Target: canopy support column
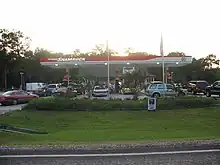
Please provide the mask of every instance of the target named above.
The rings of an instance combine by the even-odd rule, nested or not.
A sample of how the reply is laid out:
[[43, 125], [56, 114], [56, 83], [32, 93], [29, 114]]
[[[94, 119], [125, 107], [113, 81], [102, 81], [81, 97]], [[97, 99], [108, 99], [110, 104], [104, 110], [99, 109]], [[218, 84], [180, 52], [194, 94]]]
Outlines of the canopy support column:
[[70, 70], [68, 66], [66, 66], [66, 69], [65, 67], [66, 70], [67, 82], [67, 86], [68, 88], [70, 83], [70, 79], [69, 70]]

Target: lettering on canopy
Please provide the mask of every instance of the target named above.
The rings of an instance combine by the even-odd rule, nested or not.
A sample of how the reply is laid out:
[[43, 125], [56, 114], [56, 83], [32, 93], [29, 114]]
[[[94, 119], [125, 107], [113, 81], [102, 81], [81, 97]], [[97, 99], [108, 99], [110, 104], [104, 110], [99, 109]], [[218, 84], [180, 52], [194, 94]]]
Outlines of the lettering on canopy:
[[87, 59], [83, 58], [55, 58], [57, 59], [53, 58], [48, 60], [56, 60], [58, 62], [63, 62], [76, 61], [84, 61]]

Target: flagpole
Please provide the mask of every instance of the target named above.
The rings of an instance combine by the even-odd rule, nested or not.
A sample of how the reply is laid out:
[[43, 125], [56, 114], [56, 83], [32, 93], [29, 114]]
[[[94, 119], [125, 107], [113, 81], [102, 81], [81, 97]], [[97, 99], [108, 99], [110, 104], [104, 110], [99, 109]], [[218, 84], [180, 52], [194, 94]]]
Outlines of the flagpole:
[[162, 58], [162, 78], [164, 84], [165, 82], [165, 75], [164, 71], [165, 73], [164, 59], [163, 45], [163, 37], [161, 32], [161, 40], [160, 47], [160, 51]]
[[107, 80], [108, 86], [107, 84], [108, 90], [108, 97], [110, 97], [110, 88], [109, 90], [110, 86], [109, 87], [110, 84], [110, 73], [109, 69], [110, 71], [109, 67], [110, 69], [109, 64], [109, 58], [110, 54], [109, 53], [108, 40], [106, 42], [106, 50], [108, 59], [107, 66]]
[[[162, 75], [163, 83], [165, 83], [165, 79], [164, 70], [165, 66], [164, 65], [164, 57], [163, 44], [163, 36], [161, 32], [161, 36], [160, 47], [160, 53], [162, 57]], [[164, 92], [163, 90], [163, 97], [165, 97], [165, 88], [163, 88]]]

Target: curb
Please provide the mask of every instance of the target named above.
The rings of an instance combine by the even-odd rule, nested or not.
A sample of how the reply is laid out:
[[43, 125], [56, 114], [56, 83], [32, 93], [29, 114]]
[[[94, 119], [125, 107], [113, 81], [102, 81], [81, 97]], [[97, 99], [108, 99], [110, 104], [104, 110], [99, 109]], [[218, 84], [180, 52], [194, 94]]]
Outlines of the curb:
[[195, 141], [181, 141], [183, 142], [174, 141], [154, 142], [138, 143], [132, 142], [134, 143], [121, 144], [117, 143], [107, 144], [101, 144], [79, 145], [51, 145], [45, 146], [41, 145], [35, 146], [32, 145], [28, 146], [0, 146], [0, 155], [15, 154], [28, 154], [26, 155], [35, 154], [89, 154], [122, 153], [130, 153], [153, 152], [157, 152], [176, 151], [193, 150], [220, 149], [220, 140], [197, 140], [199, 141], [193, 140]]

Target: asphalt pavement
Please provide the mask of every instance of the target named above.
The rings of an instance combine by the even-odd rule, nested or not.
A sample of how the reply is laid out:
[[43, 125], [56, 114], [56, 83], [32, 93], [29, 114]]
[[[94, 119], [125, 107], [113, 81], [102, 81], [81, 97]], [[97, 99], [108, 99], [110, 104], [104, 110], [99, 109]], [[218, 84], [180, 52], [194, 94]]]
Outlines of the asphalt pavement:
[[0, 104], [0, 115], [5, 113], [17, 110], [21, 110], [22, 108], [25, 104], [18, 104], [20, 105], [6, 106], [1, 106]]
[[211, 165], [220, 165], [220, 151], [214, 151], [210, 150], [199, 152], [195, 151], [183, 152], [170, 152], [152, 153], [126, 154], [119, 154], [111, 155], [113, 154], [105, 155], [79, 155], [81, 156], [73, 155], [67, 155], [63, 156], [57, 155], [38, 156], [36, 155], [31, 157], [25, 156], [27, 157], [0, 157], [0, 163], [3, 165], [155, 165]]

